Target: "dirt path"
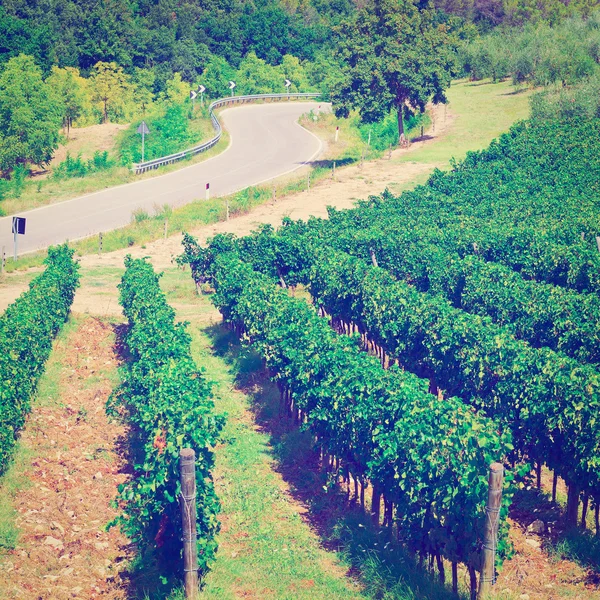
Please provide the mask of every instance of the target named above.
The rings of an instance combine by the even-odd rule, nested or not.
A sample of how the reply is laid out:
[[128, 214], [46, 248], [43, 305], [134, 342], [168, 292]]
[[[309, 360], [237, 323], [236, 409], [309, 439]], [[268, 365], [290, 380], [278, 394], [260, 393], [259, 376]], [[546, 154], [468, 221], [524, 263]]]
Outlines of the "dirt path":
[[28, 483], [17, 494], [15, 500], [19, 538], [16, 549], [3, 557], [0, 573], [0, 597], [8, 599], [44, 599], [61, 600], [69, 598], [125, 598], [125, 590], [119, 578], [119, 563], [128, 557], [127, 541], [115, 528], [106, 533], [105, 526], [116, 514], [109, 504], [115, 498], [118, 484], [126, 479], [116, 447], [124, 428], [107, 420], [104, 407], [115, 382], [117, 362], [113, 350], [114, 336], [112, 326], [90, 317], [80, 317], [68, 325], [57, 341], [40, 387], [40, 394], [21, 437], [21, 443], [27, 455], [25, 478]]

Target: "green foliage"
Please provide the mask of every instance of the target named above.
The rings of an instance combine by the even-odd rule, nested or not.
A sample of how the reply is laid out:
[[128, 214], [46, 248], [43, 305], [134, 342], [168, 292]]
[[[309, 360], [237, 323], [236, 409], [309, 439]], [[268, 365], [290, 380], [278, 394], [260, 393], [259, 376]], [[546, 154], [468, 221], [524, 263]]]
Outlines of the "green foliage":
[[[181, 103], [170, 103], [165, 106], [163, 111], [155, 112], [144, 119], [150, 132], [145, 137], [145, 146], [144, 159], [149, 160], [168, 155], [182, 150], [198, 142], [196, 134], [191, 130], [188, 115], [188, 107]], [[141, 135], [136, 131], [142, 120], [136, 120], [119, 141], [120, 148], [121, 164], [126, 165], [141, 161]]]
[[[454, 49], [458, 41], [445, 25], [438, 25], [435, 20], [435, 12], [429, 8], [420, 9], [410, 0], [375, 0], [373, 4], [368, 4], [349, 20], [340, 25], [335, 52], [341, 67], [341, 84], [330, 90], [336, 116], [347, 117], [352, 109], [357, 108], [364, 122], [370, 123], [380, 121], [392, 110], [402, 115], [407, 115], [417, 110], [423, 112], [428, 102], [446, 102], [445, 91], [449, 86], [454, 62]], [[399, 137], [403, 134], [402, 119], [398, 118]]]
[[476, 25], [479, 30], [487, 31], [497, 26], [520, 27], [530, 23], [546, 23], [556, 25], [566, 18], [578, 15], [587, 16], [598, 6], [595, 0], [576, 0], [568, 2], [561, 0], [459, 0], [435, 0], [435, 6], [445, 13], [455, 15], [467, 21]]
[[278, 69], [270, 66], [263, 60], [257, 57], [255, 53], [250, 52], [241, 62], [236, 73], [236, 82], [240, 88], [235, 90], [240, 94], [261, 94], [285, 91], [283, 78]]
[[14, 197], [19, 198], [24, 190], [25, 182], [30, 173], [30, 169], [25, 165], [18, 163], [12, 171], [10, 181], [10, 188]]
[[[185, 254], [182, 260], [189, 261], [197, 282], [210, 275], [216, 291], [213, 300], [227, 321], [262, 355], [281, 392], [282, 403], [300, 410], [323, 451], [340, 459], [343, 471], [364, 482], [368, 481], [396, 507], [395, 517], [402, 540], [424, 558], [441, 554], [453, 561], [476, 565], [484, 527], [487, 468], [492, 461], [507, 454], [512, 447], [509, 434], [499, 435], [494, 422], [481, 416], [457, 398], [446, 398], [442, 403], [428, 393], [425, 381], [395, 366], [384, 371], [379, 360], [363, 353], [355, 339], [337, 335], [309, 304], [278, 289], [271, 279], [254, 271], [229, 250], [235, 241], [229, 236], [217, 236], [206, 250], [200, 249], [189, 236], [184, 239]], [[262, 243], [246, 248], [262, 265], [271, 252]], [[508, 553], [506, 538], [507, 526], [502, 525], [498, 547], [500, 558]], [[502, 513], [506, 515], [512, 492], [508, 478]], [[270, 237], [268, 228], [259, 234], [264, 242]]]
[[52, 87], [42, 81], [42, 72], [31, 57], [20, 55], [9, 60], [0, 74], [0, 171], [8, 172], [19, 164], [30, 162], [41, 165], [47, 163], [52, 157], [54, 151], [58, 146], [58, 132], [61, 121], [61, 111], [58, 97]]
[[128, 77], [124, 72], [122, 67], [113, 62], [105, 62], [99, 61], [94, 65], [94, 69], [91, 77], [92, 98], [100, 107], [103, 123], [107, 123], [111, 119], [118, 120], [125, 112], [124, 108], [127, 102], [127, 95], [132, 92]]
[[23, 425], [45, 365], [52, 348], [52, 341], [68, 317], [74, 294], [79, 282], [78, 266], [73, 260], [73, 252], [66, 245], [49, 248], [45, 263], [47, 269], [30, 283], [30, 288], [11, 304], [0, 318], [0, 474], [4, 472], [12, 455], [19, 431]]
[[65, 160], [54, 168], [52, 176], [56, 179], [63, 179], [75, 177], [83, 177], [89, 174], [107, 170], [115, 166], [116, 162], [108, 157], [108, 151], [96, 151], [91, 159], [84, 161], [80, 154], [74, 159], [68, 152]]
[[252, 3], [235, 3], [212, 0], [202, 4], [186, 1], [176, 4], [168, 0], [155, 0], [150, 3], [119, 2], [91, 4], [73, 0], [40, 4], [21, 0], [13, 0], [0, 6], [0, 46], [3, 50], [0, 61], [5, 61], [22, 52], [32, 55], [47, 73], [53, 65], [79, 68], [86, 72], [99, 61], [118, 63], [129, 73], [152, 64], [156, 79], [155, 93], [163, 91], [165, 82], [178, 71], [186, 81], [195, 81], [214, 55], [221, 57], [235, 68], [249, 51], [272, 65], [279, 65], [287, 53], [303, 59], [311, 59], [315, 52], [328, 43], [332, 23], [353, 10], [353, 5], [346, 0], [338, 0], [335, 5], [323, 6], [321, 1], [283, 4], [280, 0], [264, 0]]
[[50, 75], [45, 81], [55, 92], [60, 102], [62, 115], [63, 125], [68, 131], [75, 121], [81, 120], [84, 123], [92, 114], [92, 110], [90, 93], [88, 81], [80, 76], [78, 69], [70, 67], [62, 69], [54, 66]]
[[212, 98], [216, 99], [230, 95], [229, 85], [229, 81], [235, 80], [236, 76], [235, 70], [224, 58], [217, 56], [213, 56], [209, 61], [202, 75], [201, 81], [207, 89], [207, 95]]
[[[597, 459], [600, 451], [600, 433], [595, 416], [600, 408], [597, 341], [600, 305], [595, 294], [581, 295], [571, 290], [597, 292], [600, 262], [594, 232], [598, 231], [597, 203], [598, 121], [577, 124], [521, 123], [483, 152], [471, 153], [449, 173], [436, 172], [426, 184], [395, 199], [389, 192], [347, 211], [330, 210], [329, 219], [295, 223], [287, 221], [276, 236], [265, 230], [237, 244], [245, 259], [270, 276], [308, 284], [315, 301], [334, 316], [356, 324], [408, 370], [431, 377], [446, 392], [460, 396], [512, 430], [518, 459], [544, 462], [571, 485], [599, 498], [600, 482]], [[380, 267], [371, 267], [372, 252]]]
[[211, 474], [214, 459], [210, 448], [216, 444], [223, 419], [215, 416], [210, 386], [195, 364], [190, 353], [190, 338], [183, 323], [175, 323], [175, 313], [167, 303], [159, 285], [159, 280], [148, 261], [126, 257], [126, 270], [120, 285], [120, 299], [129, 327], [124, 339], [130, 358], [124, 369], [124, 381], [108, 402], [109, 411], [124, 417], [128, 423], [134, 473], [128, 482], [119, 486], [119, 503], [124, 512], [115, 521], [142, 552], [155, 551], [166, 566], [172, 568], [180, 563], [182, 530], [178, 500], [180, 495], [179, 470], [179, 453], [182, 448], [192, 448], [196, 451], [198, 552], [199, 566], [204, 573], [213, 560], [217, 546], [214, 538], [218, 530], [217, 515], [219, 504], [214, 492]]
[[[363, 124], [357, 123], [361, 138], [365, 142], [371, 141], [371, 147], [380, 150], [384, 150], [388, 149], [390, 145], [396, 146], [399, 142], [397, 115], [392, 112], [378, 122], [370, 124]], [[407, 135], [416, 130], [420, 127], [428, 125], [428, 119], [425, 114], [419, 113], [405, 117], [404, 118], [403, 128]]]
[[557, 85], [561, 88], [579, 83], [598, 73], [598, 64], [600, 56], [600, 13], [596, 12], [588, 18], [575, 17], [551, 26], [545, 23], [529, 24], [521, 29], [498, 29], [487, 35], [476, 39], [461, 48], [460, 59], [464, 73], [474, 79], [491, 78], [495, 81], [511, 76], [515, 85], [528, 84], [536, 87]]

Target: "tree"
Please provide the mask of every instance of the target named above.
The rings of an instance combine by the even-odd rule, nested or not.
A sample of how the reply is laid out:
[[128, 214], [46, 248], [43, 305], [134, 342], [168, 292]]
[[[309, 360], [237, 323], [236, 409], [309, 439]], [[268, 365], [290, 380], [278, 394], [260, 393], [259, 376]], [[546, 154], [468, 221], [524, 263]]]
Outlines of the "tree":
[[330, 93], [337, 117], [347, 117], [351, 109], [358, 109], [363, 122], [372, 123], [381, 120], [392, 110], [397, 111], [399, 139], [403, 138], [404, 131], [402, 117], [416, 110], [423, 112], [427, 103], [431, 100], [435, 103], [446, 102], [445, 91], [450, 85], [457, 41], [444, 24], [436, 25], [434, 10], [428, 6], [420, 10], [411, 0], [374, 0], [338, 28], [339, 38], [336, 54], [341, 64], [341, 83]]
[[153, 88], [156, 78], [154, 71], [151, 69], [144, 69], [136, 67], [133, 74], [132, 82], [134, 86], [133, 93], [133, 99], [136, 106], [141, 112], [143, 116], [152, 104], [154, 99]]
[[220, 98], [229, 95], [229, 80], [236, 80], [236, 72], [225, 59], [219, 56], [213, 55], [210, 59], [199, 81], [206, 87], [207, 93], [211, 98]]
[[85, 114], [91, 112], [91, 96], [87, 80], [80, 76], [78, 69], [71, 67], [61, 68], [54, 66], [50, 75], [46, 81], [54, 90], [59, 99], [62, 113], [63, 127], [67, 129], [67, 139], [69, 136], [69, 132], [74, 120], [77, 120]]
[[244, 94], [260, 94], [278, 92], [284, 91], [282, 76], [277, 68], [270, 65], [260, 58], [252, 51], [241, 61], [239, 68], [236, 74], [236, 79], [240, 92]]
[[22, 55], [9, 59], [0, 75], [0, 171], [8, 172], [18, 165], [29, 162], [42, 165], [50, 161], [58, 144], [61, 121], [61, 109], [59, 100], [53, 88], [42, 80], [42, 71], [36, 64], [32, 56]]
[[281, 65], [278, 66], [282, 74], [282, 81], [281, 85], [283, 86], [285, 82], [284, 79], [289, 79], [292, 84], [289, 90], [291, 92], [305, 92], [310, 91], [310, 86], [304, 66], [297, 57], [286, 54], [283, 58]]
[[107, 123], [109, 119], [109, 111], [115, 104], [124, 104], [126, 95], [129, 90], [128, 79], [122, 68], [114, 62], [109, 63], [100, 61], [94, 65], [92, 77], [93, 100], [102, 104], [102, 122]]
[[160, 93], [160, 99], [169, 104], [182, 104], [189, 96], [190, 84], [183, 81], [180, 73], [174, 73], [172, 78], [166, 81], [165, 91]]

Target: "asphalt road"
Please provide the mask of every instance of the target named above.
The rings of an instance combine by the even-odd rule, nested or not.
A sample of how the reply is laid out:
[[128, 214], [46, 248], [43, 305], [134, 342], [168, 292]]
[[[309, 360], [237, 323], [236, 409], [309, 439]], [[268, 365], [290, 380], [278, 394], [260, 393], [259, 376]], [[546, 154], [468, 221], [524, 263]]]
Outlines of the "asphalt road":
[[[108, 189], [18, 214], [27, 218], [26, 234], [18, 238], [18, 253], [23, 254], [69, 240], [75, 240], [122, 227], [131, 222], [133, 212], [142, 208], [152, 214], [156, 208], [168, 204], [174, 207], [205, 198], [205, 186], [209, 182], [211, 197], [224, 196], [249, 186], [258, 184], [299, 168], [316, 157], [323, 149], [320, 140], [297, 123], [299, 116], [320, 105], [314, 102], [277, 103], [234, 107], [220, 112], [220, 121], [230, 134], [231, 143], [224, 152], [208, 160], [161, 176]], [[0, 246], [5, 246], [7, 256], [13, 255], [12, 217], [0, 218]]]

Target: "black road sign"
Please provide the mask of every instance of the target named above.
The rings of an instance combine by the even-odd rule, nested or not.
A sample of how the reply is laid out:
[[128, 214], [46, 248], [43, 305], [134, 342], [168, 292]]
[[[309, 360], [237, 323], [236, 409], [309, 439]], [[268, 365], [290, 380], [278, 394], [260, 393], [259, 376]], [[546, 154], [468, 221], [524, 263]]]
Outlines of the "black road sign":
[[26, 218], [20, 217], [13, 217], [12, 224], [12, 233], [14, 234], [16, 233], [21, 235], [25, 235], [26, 223]]

